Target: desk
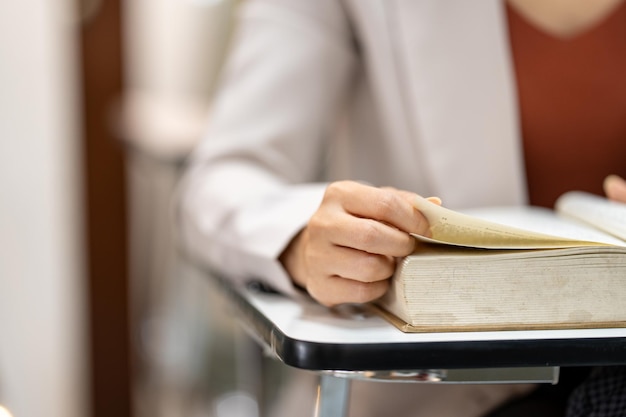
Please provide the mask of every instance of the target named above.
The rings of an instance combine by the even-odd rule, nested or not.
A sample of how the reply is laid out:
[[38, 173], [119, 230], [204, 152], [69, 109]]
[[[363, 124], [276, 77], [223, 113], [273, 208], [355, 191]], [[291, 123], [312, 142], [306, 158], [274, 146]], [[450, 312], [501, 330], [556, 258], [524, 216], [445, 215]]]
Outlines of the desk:
[[433, 333], [403, 333], [366, 308], [351, 306], [330, 310], [309, 300], [296, 300], [250, 288], [235, 290], [224, 281], [218, 280], [236, 307], [241, 322], [251, 335], [272, 355], [287, 365], [302, 369], [318, 371], [321, 375], [316, 415], [327, 417], [345, 415], [350, 380], [356, 378], [408, 382], [464, 383], [558, 382], [558, 367], [626, 364], [626, 329], [595, 329], [573, 330]]

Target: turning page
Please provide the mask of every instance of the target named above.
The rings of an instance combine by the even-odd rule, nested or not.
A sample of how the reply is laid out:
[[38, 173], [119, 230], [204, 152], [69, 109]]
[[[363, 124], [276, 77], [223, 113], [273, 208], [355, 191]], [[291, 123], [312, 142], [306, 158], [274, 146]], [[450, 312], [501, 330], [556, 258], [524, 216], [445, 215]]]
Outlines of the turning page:
[[[516, 213], [515, 208], [508, 208], [500, 212], [501, 223], [457, 212], [435, 204], [421, 197], [417, 197], [414, 203], [415, 207], [423, 213], [430, 225], [431, 238], [413, 234], [417, 239], [424, 242], [470, 247], [492, 249], [520, 249], [557, 248], [608, 245], [622, 243], [602, 233], [596, 232], [587, 228], [561, 224], [556, 218], [552, 212], [535, 209], [532, 216], [532, 220], [528, 220], [532, 209], [520, 208], [516, 212], [526, 211], [527, 225], [533, 224], [533, 227], [527, 227], [519, 221], [525, 217], [519, 215], [517, 219], [509, 215]], [[518, 221], [518, 225], [514, 226], [507, 225], [512, 222]], [[552, 231], [552, 233], [543, 233], [536, 230]], [[560, 232], [554, 233], [559, 228], [554, 226], [560, 226]], [[508, 213], [510, 219], [505, 218]]]

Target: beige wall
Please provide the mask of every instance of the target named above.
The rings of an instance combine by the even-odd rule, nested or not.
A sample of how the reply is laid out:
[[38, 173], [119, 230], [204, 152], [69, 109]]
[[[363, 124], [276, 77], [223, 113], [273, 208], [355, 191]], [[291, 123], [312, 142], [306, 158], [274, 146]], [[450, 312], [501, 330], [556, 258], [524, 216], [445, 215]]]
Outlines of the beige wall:
[[225, 49], [236, 0], [124, 0], [125, 27], [126, 73], [129, 88], [149, 91], [168, 96], [188, 96], [196, 100], [206, 98], [210, 95], [214, 83], [214, 79]]
[[210, 356], [206, 350], [208, 341], [213, 339], [208, 325], [206, 281], [182, 272], [174, 245], [171, 208], [174, 189], [179, 177], [179, 164], [203, 135], [206, 128], [210, 99], [216, 76], [227, 47], [236, 0], [123, 0], [126, 92], [123, 101], [123, 139], [131, 143], [136, 152], [131, 153], [128, 161], [129, 185], [129, 206], [132, 322], [135, 329], [141, 329], [143, 344], [139, 345], [143, 360], [138, 368], [134, 403], [137, 416], [212, 415], [211, 404], [215, 382], [205, 380]]
[[77, 125], [77, 105], [76, 43], [73, 20], [69, 12], [72, 0], [19, 0], [0, 3], [0, 148], [0, 403], [8, 407], [16, 417], [86, 417], [85, 326], [80, 208], [80, 152]]

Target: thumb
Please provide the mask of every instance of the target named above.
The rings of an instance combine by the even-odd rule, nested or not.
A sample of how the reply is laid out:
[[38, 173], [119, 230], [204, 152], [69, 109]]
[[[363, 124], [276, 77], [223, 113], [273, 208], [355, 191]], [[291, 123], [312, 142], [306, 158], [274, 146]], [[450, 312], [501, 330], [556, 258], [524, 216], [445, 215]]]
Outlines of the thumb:
[[620, 177], [616, 175], [610, 175], [606, 177], [603, 184], [604, 190], [608, 198], [612, 200], [621, 202], [626, 203], [626, 181]]

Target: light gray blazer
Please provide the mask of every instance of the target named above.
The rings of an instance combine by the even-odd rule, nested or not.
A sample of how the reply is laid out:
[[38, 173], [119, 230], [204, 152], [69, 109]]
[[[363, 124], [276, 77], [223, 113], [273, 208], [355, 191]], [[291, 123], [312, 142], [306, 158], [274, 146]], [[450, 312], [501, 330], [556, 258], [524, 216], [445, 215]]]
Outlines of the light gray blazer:
[[[190, 254], [231, 276], [237, 283], [258, 277], [281, 291], [298, 296], [277, 258], [319, 205], [328, 180], [349, 179], [412, 190], [426, 196], [437, 195], [452, 208], [496, 204], [523, 204], [526, 200], [514, 85], [503, 4], [498, 0], [249, 0], [243, 7], [232, 54], [225, 69], [204, 140], [192, 157], [180, 193], [181, 239]], [[510, 398], [529, 391], [530, 385], [395, 386], [354, 382], [350, 416], [376, 417], [381, 415], [439, 417], [477, 417]], [[313, 406], [313, 375], [299, 372], [299, 382], [290, 385], [273, 416], [301, 415]]]
[[291, 283], [276, 259], [292, 237], [301, 229], [320, 202], [326, 182], [338, 179], [350, 179], [414, 191], [426, 196], [439, 195], [447, 207], [526, 203], [526, 193], [517, 116], [514, 76], [509, 48], [504, 5], [500, 0], [250, 0], [242, 7], [238, 31], [211, 113], [206, 136], [193, 156], [180, 193], [182, 241], [195, 257], [222, 270], [239, 282], [259, 277], [285, 293], [294, 293]]

